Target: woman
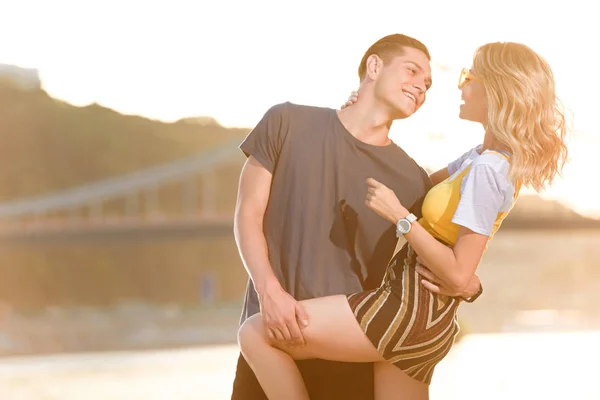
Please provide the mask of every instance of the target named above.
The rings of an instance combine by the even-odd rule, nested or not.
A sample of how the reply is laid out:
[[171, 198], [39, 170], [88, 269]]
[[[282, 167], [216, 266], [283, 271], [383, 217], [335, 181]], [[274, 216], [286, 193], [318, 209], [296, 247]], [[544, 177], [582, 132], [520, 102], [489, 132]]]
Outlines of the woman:
[[472, 70], [462, 70], [459, 85], [464, 103], [460, 108], [460, 118], [481, 123], [485, 129], [484, 142], [431, 176], [434, 185], [423, 203], [423, 218], [416, 223], [391, 190], [373, 179], [368, 179], [367, 206], [397, 227], [397, 232], [409, 242], [390, 262], [383, 284], [379, 289], [345, 296], [333, 296], [303, 301], [302, 305], [310, 319], [303, 332], [306, 343], [303, 347], [290, 347], [269, 339], [265, 332], [260, 315], [255, 315], [243, 324], [239, 332], [239, 345], [269, 399], [308, 399], [308, 395], [293, 359], [318, 358], [350, 362], [375, 362], [375, 399], [428, 399], [428, 388], [435, 365], [450, 351], [459, 328], [456, 321], [457, 309], [461, 299], [433, 293], [420, 284], [416, 255], [448, 287], [460, 292], [474, 275], [487, 245], [516, 201], [521, 184], [540, 190], [558, 174], [566, 158], [564, 117], [557, 105], [552, 71], [546, 62], [527, 46], [515, 43], [490, 43], [479, 48], [475, 53]]

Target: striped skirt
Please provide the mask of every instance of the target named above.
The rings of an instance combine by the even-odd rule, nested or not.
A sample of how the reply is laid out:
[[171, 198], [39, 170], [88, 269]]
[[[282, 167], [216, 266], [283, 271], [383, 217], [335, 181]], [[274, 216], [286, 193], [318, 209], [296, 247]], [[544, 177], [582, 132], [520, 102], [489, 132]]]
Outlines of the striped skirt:
[[405, 372], [409, 376], [423, 383], [430, 384], [435, 365], [447, 355], [459, 330], [456, 314], [460, 299], [433, 293], [424, 288], [420, 283], [421, 278], [416, 271], [416, 254], [408, 244], [390, 262], [381, 287], [374, 290], [352, 294], [348, 296], [349, 303], [362, 329], [383, 357]]

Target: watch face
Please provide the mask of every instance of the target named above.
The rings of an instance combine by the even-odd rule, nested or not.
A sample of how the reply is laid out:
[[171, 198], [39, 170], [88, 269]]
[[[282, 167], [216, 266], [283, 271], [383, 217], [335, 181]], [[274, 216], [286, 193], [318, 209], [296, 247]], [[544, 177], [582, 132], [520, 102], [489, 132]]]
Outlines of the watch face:
[[398, 221], [397, 226], [398, 230], [402, 233], [408, 233], [410, 230], [411, 225], [410, 222], [404, 219]]

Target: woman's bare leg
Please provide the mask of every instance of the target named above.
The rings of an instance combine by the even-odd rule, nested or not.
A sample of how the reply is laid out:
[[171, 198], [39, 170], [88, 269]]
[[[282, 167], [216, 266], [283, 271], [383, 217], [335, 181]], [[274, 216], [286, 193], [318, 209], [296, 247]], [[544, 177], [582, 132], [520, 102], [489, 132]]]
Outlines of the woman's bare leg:
[[384, 361], [375, 363], [374, 368], [374, 372], [375, 400], [429, 400], [429, 386], [410, 377], [399, 368], [388, 362]]
[[360, 328], [345, 296], [341, 295], [301, 301], [302, 305], [309, 318], [309, 325], [302, 330], [306, 343], [303, 347], [289, 347], [279, 342], [271, 342], [266, 334], [260, 314], [248, 319], [240, 329], [238, 337], [241, 351], [256, 376], [267, 396], [271, 400], [309, 400], [308, 394], [301, 375], [293, 359], [316, 358], [347, 362], [375, 362], [375, 400], [401, 399], [412, 400], [427, 400], [428, 386], [410, 378], [401, 370], [385, 361]]
[[309, 400], [304, 382], [293, 360], [316, 358], [339, 361], [354, 362], [368, 362], [383, 361], [381, 356], [365, 335], [358, 324], [345, 296], [339, 295], [301, 301], [302, 305], [309, 318], [309, 325], [302, 330], [306, 344], [301, 347], [289, 347], [279, 342], [270, 342], [264, 328], [260, 314], [248, 319], [241, 327], [238, 336], [241, 351], [256, 376], [267, 396], [271, 400]]

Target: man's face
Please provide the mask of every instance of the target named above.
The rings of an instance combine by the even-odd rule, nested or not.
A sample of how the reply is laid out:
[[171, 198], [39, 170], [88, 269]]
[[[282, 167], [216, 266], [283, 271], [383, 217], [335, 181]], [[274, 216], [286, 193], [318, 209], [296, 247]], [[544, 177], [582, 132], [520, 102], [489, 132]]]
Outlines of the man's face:
[[390, 108], [394, 119], [401, 119], [406, 118], [413, 114], [419, 109], [426, 99], [426, 93], [431, 85], [431, 68], [430, 63], [426, 55], [422, 51], [408, 47], [404, 47], [404, 54], [396, 56], [391, 59], [380, 69], [375, 78], [376, 82], [375, 87], [375, 96], [377, 101]]

